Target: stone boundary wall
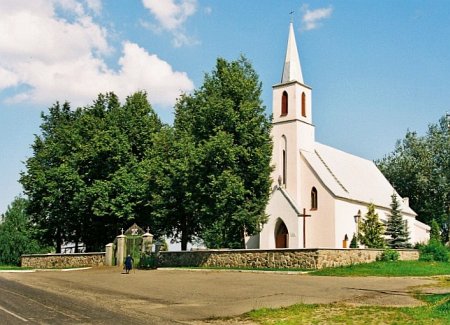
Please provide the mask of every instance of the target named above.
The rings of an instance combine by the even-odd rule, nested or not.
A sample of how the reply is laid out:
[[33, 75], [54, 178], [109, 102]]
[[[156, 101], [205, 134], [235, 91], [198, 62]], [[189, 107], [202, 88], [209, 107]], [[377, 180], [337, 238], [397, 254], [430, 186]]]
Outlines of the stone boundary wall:
[[69, 268], [80, 267], [97, 266], [101, 266], [105, 264], [105, 252], [95, 252], [91, 253], [81, 253], [59, 254], [37, 254], [21, 255], [21, 267], [28, 267], [37, 269], [56, 268]]
[[[160, 252], [157, 266], [166, 267], [214, 267], [237, 268], [288, 268], [311, 269], [321, 269], [327, 267], [334, 267], [373, 262], [384, 251], [381, 249], [283, 249], [261, 250], [245, 250], [208, 250], [173, 252]], [[420, 257], [418, 250], [410, 249], [403, 249], [398, 251], [400, 255], [400, 260], [416, 260]]]

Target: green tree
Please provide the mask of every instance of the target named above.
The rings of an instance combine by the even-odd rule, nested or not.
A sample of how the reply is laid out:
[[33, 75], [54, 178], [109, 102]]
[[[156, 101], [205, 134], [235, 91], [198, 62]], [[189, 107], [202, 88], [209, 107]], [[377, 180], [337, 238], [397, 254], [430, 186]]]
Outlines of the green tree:
[[434, 241], [437, 242], [441, 243], [441, 240], [440, 229], [439, 225], [435, 219], [433, 219], [431, 223], [430, 230], [430, 242]]
[[176, 142], [171, 170], [177, 186], [173, 188], [172, 199], [182, 210], [178, 217], [168, 217], [185, 250], [188, 241], [197, 236], [204, 240], [208, 247], [221, 247], [240, 248], [244, 247], [244, 234], [252, 235], [259, 231], [261, 224], [266, 223], [265, 207], [269, 197], [270, 183], [270, 161], [272, 146], [270, 136], [270, 122], [264, 113], [265, 109], [261, 100], [261, 85], [256, 73], [247, 59], [242, 57], [238, 60], [229, 62], [219, 58], [212, 73], [206, 75], [202, 87], [190, 95], [183, 96], [176, 105], [174, 129]]
[[390, 248], [405, 248], [410, 246], [409, 241], [410, 237], [406, 220], [403, 220], [401, 213], [400, 206], [396, 193], [393, 193], [391, 197], [391, 212], [388, 217], [385, 235], [388, 236], [387, 243]]
[[14, 200], [2, 216], [0, 226], [0, 264], [13, 265], [20, 265], [20, 255], [25, 254], [48, 252], [48, 248], [41, 246], [39, 242], [35, 239], [38, 230], [31, 222], [26, 212], [27, 204], [27, 200], [19, 197]]
[[448, 241], [449, 237], [450, 211], [450, 133], [448, 121], [444, 115], [437, 124], [430, 124], [426, 136], [419, 136], [414, 132], [408, 131], [404, 139], [398, 141], [394, 151], [376, 163], [387, 179], [391, 182], [402, 197], [409, 197], [411, 206], [418, 214], [418, 220], [430, 225], [433, 218], [437, 221], [440, 227], [443, 241]]
[[375, 206], [371, 203], [368, 207], [368, 211], [366, 215], [361, 224], [360, 235], [360, 239], [361, 243], [365, 245], [368, 248], [383, 248], [385, 245], [385, 241], [383, 237], [384, 229], [383, 224], [379, 221], [379, 217], [375, 210]]
[[353, 248], [359, 248], [357, 235], [354, 233], [350, 243], [350, 246], [348, 247]]
[[68, 102], [61, 106], [58, 102], [50, 108], [48, 114], [42, 114], [41, 135], [36, 136], [33, 146], [33, 156], [26, 161], [27, 171], [21, 175], [21, 182], [30, 202], [28, 209], [33, 221], [42, 229], [41, 238], [46, 244], [55, 246], [58, 252], [64, 242], [85, 243], [88, 250], [99, 250], [119, 233], [119, 228], [125, 228], [134, 222], [153, 227], [151, 192], [156, 181], [153, 172], [157, 169], [153, 164], [153, 144], [162, 125], [148, 101], [145, 93], [139, 92], [128, 97], [122, 106], [114, 93], [100, 94], [92, 105], [72, 111]]

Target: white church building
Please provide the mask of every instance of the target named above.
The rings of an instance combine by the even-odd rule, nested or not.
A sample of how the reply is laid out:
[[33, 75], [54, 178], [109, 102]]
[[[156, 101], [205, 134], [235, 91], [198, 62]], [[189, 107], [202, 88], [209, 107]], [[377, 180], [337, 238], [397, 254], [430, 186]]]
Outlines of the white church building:
[[[272, 164], [274, 168], [272, 174], [273, 185], [270, 199], [266, 209], [269, 219], [259, 234], [248, 239], [247, 248], [271, 249], [276, 248], [339, 248], [348, 247], [352, 236], [358, 233], [358, 226], [367, 212], [368, 204], [373, 203], [381, 221], [386, 222], [390, 212], [391, 197], [395, 190], [373, 162], [322, 144], [315, 141], [315, 127], [313, 123], [312, 88], [304, 83], [292, 22], [289, 31], [287, 50], [282, 74], [281, 83], [273, 86], [273, 118], [272, 137], [273, 143]], [[403, 218], [407, 221], [411, 243], [426, 242], [429, 237], [429, 226], [415, 219], [417, 215], [409, 206], [407, 198], [403, 199], [397, 194]]]

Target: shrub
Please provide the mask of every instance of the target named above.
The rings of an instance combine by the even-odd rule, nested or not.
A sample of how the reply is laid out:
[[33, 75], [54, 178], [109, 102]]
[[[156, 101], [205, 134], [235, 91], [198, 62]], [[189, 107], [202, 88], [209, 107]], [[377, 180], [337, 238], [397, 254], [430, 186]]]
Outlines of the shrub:
[[448, 262], [449, 258], [449, 252], [447, 248], [439, 241], [435, 240], [430, 240], [429, 244], [421, 246], [419, 249], [420, 251], [420, 255], [419, 260], [424, 261], [437, 261]]
[[139, 264], [139, 268], [144, 269], [156, 269], [157, 267], [157, 258], [154, 253], [149, 255], [143, 255], [140, 257]]
[[350, 248], [359, 248], [357, 236], [354, 233], [350, 244]]
[[399, 260], [400, 255], [397, 251], [390, 249], [385, 249], [377, 258], [377, 260], [382, 261], [395, 261]]

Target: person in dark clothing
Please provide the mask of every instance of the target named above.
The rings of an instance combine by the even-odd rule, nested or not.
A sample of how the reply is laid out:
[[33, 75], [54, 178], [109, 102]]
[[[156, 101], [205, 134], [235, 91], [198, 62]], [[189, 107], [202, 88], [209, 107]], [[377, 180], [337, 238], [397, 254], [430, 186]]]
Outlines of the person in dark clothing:
[[131, 255], [128, 255], [125, 260], [125, 269], [127, 275], [131, 269], [132, 269], [134, 260]]

